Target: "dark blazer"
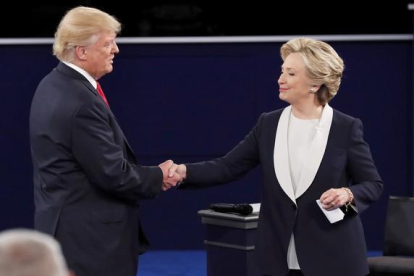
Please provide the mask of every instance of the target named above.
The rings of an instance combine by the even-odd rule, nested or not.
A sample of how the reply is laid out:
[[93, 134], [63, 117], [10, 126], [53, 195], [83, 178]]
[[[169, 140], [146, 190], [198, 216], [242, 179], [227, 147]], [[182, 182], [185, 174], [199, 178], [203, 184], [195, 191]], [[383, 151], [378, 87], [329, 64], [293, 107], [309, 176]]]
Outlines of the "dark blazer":
[[[263, 275], [284, 276], [288, 273], [287, 252], [292, 232], [294, 233], [297, 255], [301, 269], [306, 276], [360, 276], [368, 274], [368, 268], [366, 260], [366, 248], [363, 229], [359, 214], [380, 197], [382, 190], [382, 182], [372, 159], [369, 147], [363, 139], [362, 124], [359, 120], [334, 110], [331, 114], [332, 122], [327, 133], [327, 142], [320, 160], [314, 174], [309, 180], [309, 186], [298, 196], [289, 193], [286, 183], [282, 185], [281, 180], [290, 173], [275, 169], [275, 157], [282, 153], [275, 149], [275, 140], [283, 109], [261, 115], [254, 129], [236, 147], [223, 157], [211, 161], [187, 164], [187, 180], [179, 188], [193, 188], [225, 183], [237, 179], [260, 164], [263, 177], [261, 206], [258, 225], [255, 250], [260, 270]], [[349, 212], [342, 221], [331, 224], [315, 202], [329, 188], [349, 187], [354, 193], [357, 212]]]
[[34, 176], [35, 228], [56, 237], [61, 244], [70, 268], [79, 276], [135, 276], [137, 270], [138, 254], [143, 252], [148, 243], [141, 229], [139, 218], [139, 200], [155, 197], [161, 190], [163, 175], [160, 167], [145, 167], [137, 165], [135, 156], [113, 114], [87, 79], [79, 73], [61, 62], [57, 67], [40, 82], [33, 98], [30, 115], [30, 137]]

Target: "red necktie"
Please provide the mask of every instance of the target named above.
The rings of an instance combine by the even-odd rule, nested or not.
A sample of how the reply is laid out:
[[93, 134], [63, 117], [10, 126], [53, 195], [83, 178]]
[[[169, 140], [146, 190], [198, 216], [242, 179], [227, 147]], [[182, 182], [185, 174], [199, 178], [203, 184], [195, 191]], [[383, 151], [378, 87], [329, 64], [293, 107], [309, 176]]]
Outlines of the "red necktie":
[[97, 91], [104, 101], [108, 106], [109, 108], [109, 105], [105, 95], [99, 83], [97, 81]]

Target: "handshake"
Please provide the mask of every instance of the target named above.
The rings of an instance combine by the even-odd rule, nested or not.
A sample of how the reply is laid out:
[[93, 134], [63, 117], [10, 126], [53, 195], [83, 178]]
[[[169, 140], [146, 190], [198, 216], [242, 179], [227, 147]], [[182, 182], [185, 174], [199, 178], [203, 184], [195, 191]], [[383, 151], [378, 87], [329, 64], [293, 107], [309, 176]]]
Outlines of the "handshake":
[[184, 164], [176, 165], [172, 160], [168, 160], [158, 165], [161, 169], [163, 173], [163, 179], [162, 190], [165, 191], [180, 184], [186, 177], [186, 173], [187, 169], [185, 165]]

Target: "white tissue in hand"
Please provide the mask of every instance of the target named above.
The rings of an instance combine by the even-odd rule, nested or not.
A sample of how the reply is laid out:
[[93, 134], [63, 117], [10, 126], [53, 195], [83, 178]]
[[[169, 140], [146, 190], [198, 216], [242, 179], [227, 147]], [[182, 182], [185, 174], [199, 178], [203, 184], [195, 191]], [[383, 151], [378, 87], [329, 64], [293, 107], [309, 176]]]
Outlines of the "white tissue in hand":
[[343, 212], [340, 208], [337, 208], [332, 210], [328, 210], [324, 209], [320, 200], [316, 200], [316, 201], [318, 205], [325, 215], [330, 222], [331, 224], [337, 222], [341, 220], [343, 220], [345, 214]]

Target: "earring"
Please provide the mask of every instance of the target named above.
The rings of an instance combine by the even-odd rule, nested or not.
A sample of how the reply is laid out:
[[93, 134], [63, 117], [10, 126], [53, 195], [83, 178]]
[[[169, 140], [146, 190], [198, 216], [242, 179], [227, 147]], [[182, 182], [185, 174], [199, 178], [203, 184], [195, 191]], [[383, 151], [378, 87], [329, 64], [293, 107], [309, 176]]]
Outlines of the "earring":
[[312, 89], [314, 88], [310, 89], [310, 93], [315, 93], [314, 89]]

